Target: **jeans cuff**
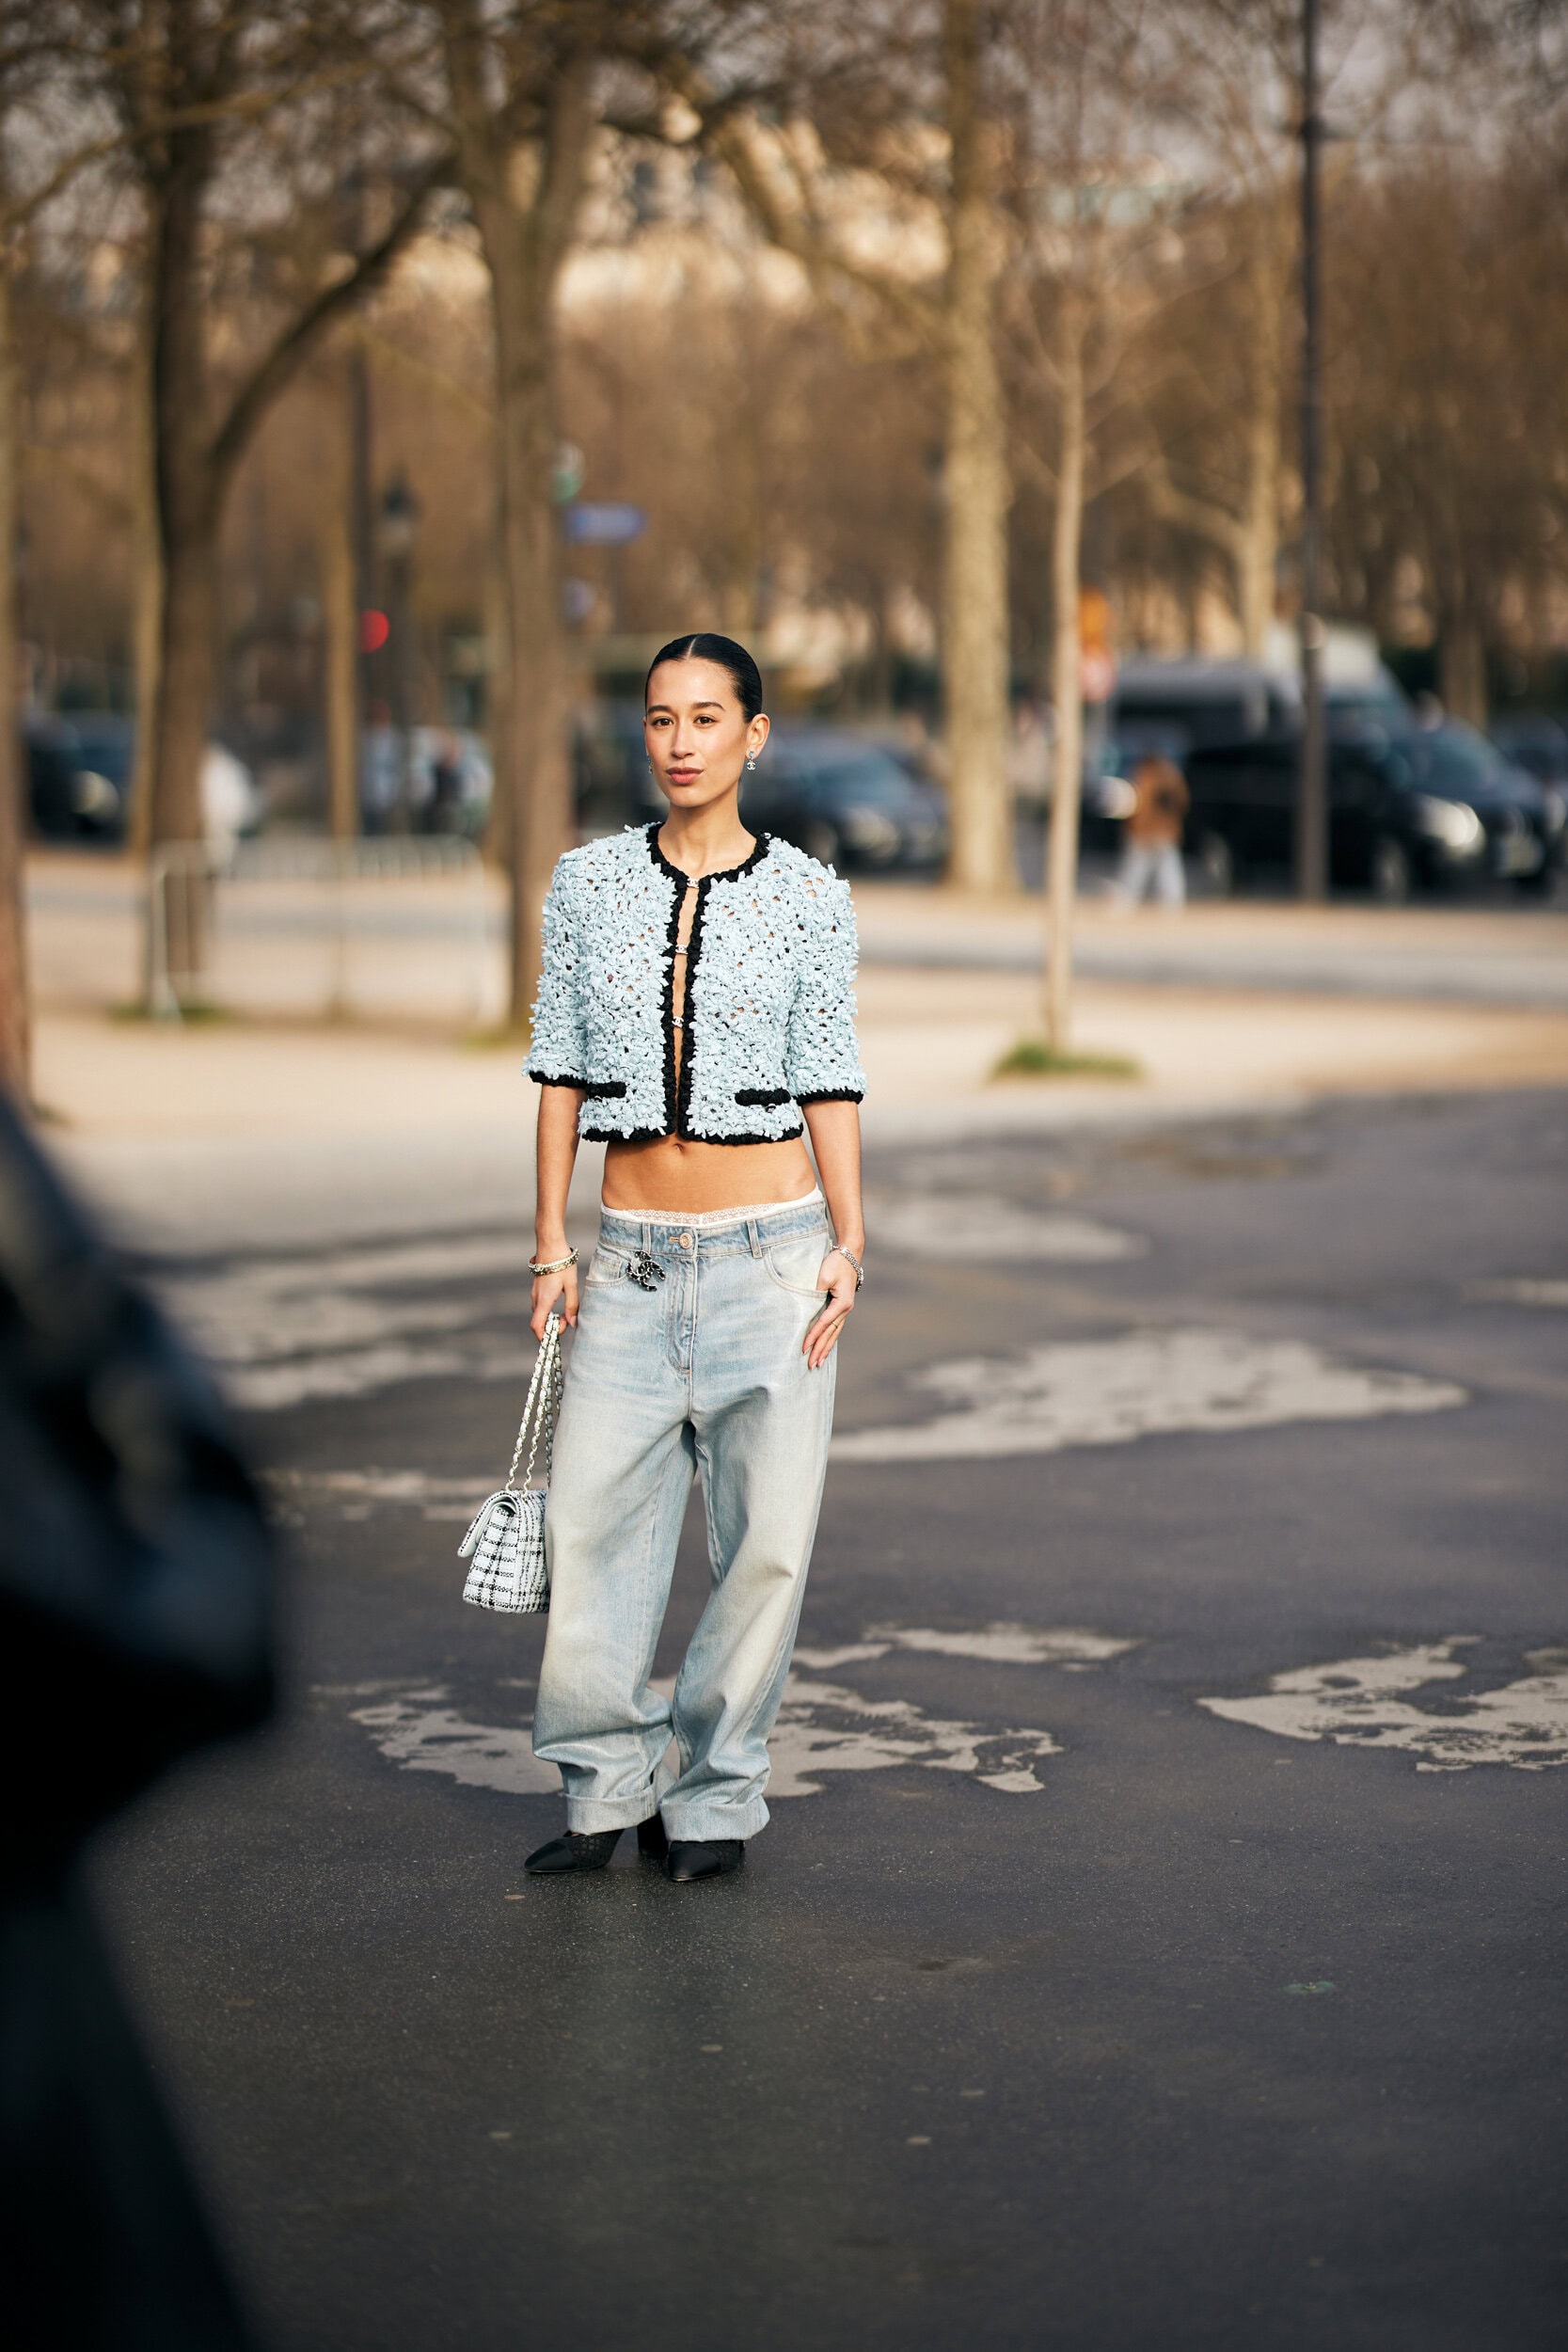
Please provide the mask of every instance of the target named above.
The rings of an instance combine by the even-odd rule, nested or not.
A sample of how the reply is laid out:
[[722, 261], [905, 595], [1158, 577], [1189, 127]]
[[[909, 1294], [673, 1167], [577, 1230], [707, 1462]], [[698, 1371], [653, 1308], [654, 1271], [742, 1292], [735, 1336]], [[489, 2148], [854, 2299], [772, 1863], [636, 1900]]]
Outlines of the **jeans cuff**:
[[662, 1817], [667, 1835], [673, 1840], [705, 1842], [717, 1839], [748, 1839], [759, 1834], [770, 1818], [766, 1804], [759, 1796], [741, 1806], [725, 1806], [700, 1800], [663, 1807]]
[[634, 1827], [655, 1817], [658, 1809], [654, 1790], [651, 1787], [640, 1796], [614, 1801], [566, 1798], [567, 1829], [583, 1835]]

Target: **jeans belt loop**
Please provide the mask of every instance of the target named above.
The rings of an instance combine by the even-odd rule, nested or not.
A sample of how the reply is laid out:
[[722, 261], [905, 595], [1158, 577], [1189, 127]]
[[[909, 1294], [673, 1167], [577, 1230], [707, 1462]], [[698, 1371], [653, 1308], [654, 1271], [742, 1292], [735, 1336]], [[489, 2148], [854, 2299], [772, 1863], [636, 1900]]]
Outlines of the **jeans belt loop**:
[[746, 1230], [751, 1251], [753, 1257], [760, 1259], [764, 1254], [757, 1222], [755, 1218], [747, 1218]]
[[651, 1257], [653, 1249], [653, 1228], [651, 1222], [645, 1220], [641, 1223], [640, 1232], [641, 1251], [645, 1257]]

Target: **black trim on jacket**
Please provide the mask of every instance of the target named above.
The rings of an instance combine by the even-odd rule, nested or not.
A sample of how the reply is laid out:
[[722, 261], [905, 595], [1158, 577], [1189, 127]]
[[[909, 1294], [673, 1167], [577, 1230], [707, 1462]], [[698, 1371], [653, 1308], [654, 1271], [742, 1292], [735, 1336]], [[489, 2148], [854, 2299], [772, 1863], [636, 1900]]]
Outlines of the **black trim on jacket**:
[[[663, 819], [656, 819], [644, 829], [650, 858], [674, 887], [667, 934], [667, 952], [670, 967], [661, 1010], [666, 1126], [626, 1131], [603, 1126], [582, 1126], [583, 1140], [637, 1143], [676, 1139], [733, 1145], [755, 1145], [798, 1139], [805, 1133], [803, 1121], [781, 1136], [750, 1133], [709, 1135], [691, 1126], [689, 1114], [694, 1061], [694, 979], [700, 960], [709, 885], [742, 879], [760, 866], [773, 845], [770, 834], [759, 834], [752, 851], [738, 866], [696, 879], [684, 873], [664, 855], [657, 838]], [[687, 946], [683, 1020], [684, 1047], [677, 1073], [673, 1008], [673, 962], [685, 894], [695, 882], [697, 900]], [[540, 1083], [578, 1086], [588, 1100], [617, 1099], [627, 1092], [624, 1082], [593, 1086], [578, 1078], [540, 1078]], [[787, 1089], [736, 1089], [736, 1104], [774, 1108], [793, 1100]], [[845, 1090], [842, 1094], [801, 1097], [801, 1101], [863, 1099], [858, 1091]]]
[[[703, 882], [737, 880], [749, 874], [763, 861], [771, 844], [771, 836], [763, 832], [756, 836], [754, 849], [742, 863], [731, 868], [719, 870], [702, 878]], [[694, 879], [674, 866], [664, 854], [659, 846], [657, 836], [664, 819], [658, 818], [645, 828], [648, 846], [653, 861], [666, 875], [685, 887]]]
[[[683, 994], [683, 1029], [684, 1050], [680, 1058], [679, 1081], [675, 1107], [675, 1136], [683, 1139], [690, 1136], [689, 1112], [695, 1055], [694, 984], [702, 948], [704, 926], [710, 879], [706, 876], [696, 882], [696, 900], [686, 949], [685, 985]], [[673, 971], [672, 966], [669, 988], [672, 1009], [673, 994]], [[677, 898], [677, 916], [681, 899]]]
[[803, 1106], [810, 1104], [828, 1102], [844, 1101], [858, 1103], [863, 1100], [863, 1089], [843, 1089], [803, 1093], [795, 1098]]

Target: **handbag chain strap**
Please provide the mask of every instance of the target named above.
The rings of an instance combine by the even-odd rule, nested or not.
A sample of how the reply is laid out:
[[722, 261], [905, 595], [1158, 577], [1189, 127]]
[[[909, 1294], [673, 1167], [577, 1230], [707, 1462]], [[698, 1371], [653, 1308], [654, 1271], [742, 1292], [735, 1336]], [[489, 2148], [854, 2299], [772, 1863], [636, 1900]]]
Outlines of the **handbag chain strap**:
[[515, 1478], [526, 1440], [531, 1438], [523, 1484], [525, 1491], [531, 1483], [542, 1432], [546, 1449], [546, 1481], [547, 1485], [553, 1461], [553, 1431], [562, 1397], [562, 1376], [560, 1350], [561, 1316], [553, 1311], [549, 1316], [537, 1357], [504, 1491], [515, 1493]]

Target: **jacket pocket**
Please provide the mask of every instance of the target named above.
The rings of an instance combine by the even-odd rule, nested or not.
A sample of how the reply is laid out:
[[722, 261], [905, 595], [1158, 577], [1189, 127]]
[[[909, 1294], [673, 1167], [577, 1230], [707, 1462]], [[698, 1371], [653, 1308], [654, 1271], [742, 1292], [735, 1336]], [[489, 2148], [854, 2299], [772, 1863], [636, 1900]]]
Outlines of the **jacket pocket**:
[[746, 1088], [736, 1089], [734, 1098], [738, 1105], [772, 1108], [782, 1106], [793, 1099], [787, 1089], [763, 1089]]
[[583, 1087], [585, 1097], [590, 1100], [613, 1100], [625, 1098], [626, 1091], [626, 1084], [620, 1081], [588, 1082]]

